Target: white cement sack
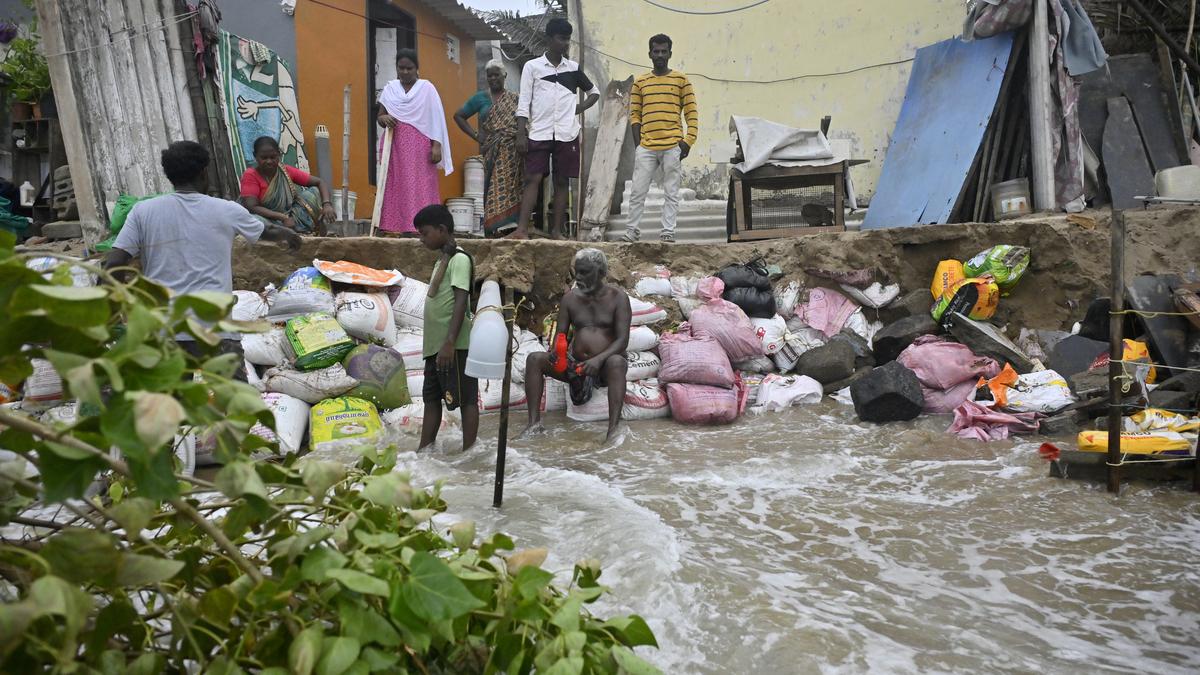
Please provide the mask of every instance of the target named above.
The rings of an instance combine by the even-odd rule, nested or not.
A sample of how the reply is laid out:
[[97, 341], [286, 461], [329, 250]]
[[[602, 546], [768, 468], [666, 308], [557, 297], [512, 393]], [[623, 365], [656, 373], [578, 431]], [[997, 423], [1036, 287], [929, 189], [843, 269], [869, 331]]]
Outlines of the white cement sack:
[[884, 327], [881, 321], [872, 322], [868, 321], [860, 308], [853, 313], [846, 322], [845, 328], [850, 330], [864, 338], [868, 343], [873, 345], [873, 337]]
[[286, 367], [294, 361], [294, 353], [284, 328], [278, 327], [264, 333], [248, 333], [242, 335], [242, 347], [246, 359], [250, 364], [273, 367]]
[[270, 442], [277, 441], [283, 455], [301, 451], [304, 436], [308, 428], [311, 407], [308, 403], [289, 395], [277, 393], [266, 393], [261, 397], [272, 413], [276, 427], [274, 432], [260, 423], [255, 425], [250, 432]]
[[265, 386], [261, 376], [258, 371], [258, 367], [248, 360], [244, 360], [244, 367], [246, 372], [247, 382], [249, 384], [261, 393], [265, 392]]
[[[627, 383], [620, 417], [625, 420], [643, 420], [670, 417], [671, 413], [665, 387], [661, 386], [657, 379], [650, 378], [644, 380]], [[603, 418], [607, 420], [607, 415]]]
[[580, 422], [595, 422], [608, 420], [608, 392], [606, 388], [593, 388], [592, 396], [588, 402], [582, 405], [575, 405], [568, 396], [566, 414], [569, 419]]
[[[479, 410], [481, 414], [498, 413], [501, 409], [503, 386], [503, 380], [485, 380], [481, 379], [478, 383], [479, 389]], [[509, 411], [527, 410], [528, 402], [523, 385], [512, 382], [509, 388]]]
[[819, 403], [823, 397], [823, 389], [821, 384], [812, 378], [805, 376], [789, 376], [769, 375], [764, 378], [759, 386], [755, 407], [751, 410], [756, 413], [777, 411], [792, 406]]
[[702, 306], [705, 302], [693, 297], [681, 297], [676, 299], [682, 315], [685, 320], [690, 318], [694, 310]]
[[334, 298], [330, 281], [326, 278], [314, 267], [303, 267], [292, 273], [286, 280], [274, 298], [270, 308], [269, 317], [273, 320], [284, 320], [305, 314], [320, 312], [332, 314], [334, 310]]
[[658, 296], [671, 297], [673, 294], [671, 279], [652, 277], [647, 277], [638, 280], [635, 285], [635, 293], [640, 296]]
[[396, 325], [400, 327], [423, 329], [425, 304], [429, 289], [428, 284], [412, 278], [408, 278], [392, 292], [392, 308]]
[[37, 358], [30, 359], [33, 372], [26, 379], [23, 385], [23, 395], [22, 408], [31, 411], [44, 410], [59, 405], [64, 397], [64, 385], [62, 379], [48, 360]]
[[631, 314], [631, 326], [635, 326], [650, 325], [664, 320], [668, 317], [666, 311], [653, 303], [630, 296]]
[[655, 331], [647, 326], [631, 327], [627, 348], [628, 351], [640, 352], [652, 350], [658, 346], [659, 336]]
[[769, 319], [751, 318], [750, 320], [755, 329], [756, 334], [762, 342], [764, 355], [773, 355], [784, 347], [784, 337], [787, 332], [787, 325], [783, 317], [778, 314]]
[[522, 385], [525, 381], [526, 365], [528, 357], [535, 353], [545, 353], [547, 350], [534, 335], [534, 340], [522, 342], [513, 353], [511, 371], [512, 369], [512, 381]]
[[877, 281], [864, 289], [861, 289], [844, 284], [839, 284], [845, 293], [861, 305], [877, 309], [885, 306], [890, 303], [899, 295], [900, 289], [898, 284], [883, 285]]
[[78, 420], [78, 415], [79, 403], [75, 400], [46, 410], [40, 416], [40, 420], [45, 424], [58, 428], [65, 428], [72, 427]]
[[1010, 412], [1034, 412], [1049, 414], [1057, 411], [1075, 402], [1075, 398], [1063, 377], [1053, 370], [1043, 370], [1019, 376], [1014, 386], [1007, 388], [1007, 402], [1003, 409]]
[[777, 314], [786, 320], [794, 317], [795, 307], [799, 301], [799, 296], [802, 288], [799, 282], [793, 281], [781, 287], [777, 287], [774, 292], [776, 305]]
[[390, 346], [396, 342], [396, 330], [392, 307], [385, 293], [370, 293], [343, 292], [338, 294], [335, 299], [336, 320], [349, 335], [364, 341]]
[[630, 382], [655, 378], [661, 366], [661, 360], [657, 355], [650, 351], [638, 352], [630, 351], [625, 354], [628, 366], [625, 381]]
[[[397, 442], [403, 435], [419, 436], [421, 432], [426, 408], [423, 402], [418, 400], [408, 405], [388, 411], [384, 411], [381, 415], [385, 436], [390, 442]], [[461, 413], [459, 409], [448, 411], [443, 409], [439, 433], [448, 429], [461, 426]]]
[[265, 318], [270, 310], [270, 304], [264, 295], [252, 291], [236, 290], [233, 293], [236, 302], [231, 311], [231, 318], [236, 321], [255, 321]]
[[341, 364], [336, 364], [327, 368], [311, 371], [299, 371], [288, 368], [272, 368], [265, 373], [263, 380], [265, 391], [286, 394], [310, 404], [316, 404], [323, 400], [339, 396], [354, 388], [359, 383], [355, 379], [349, 376]]
[[545, 384], [545, 389], [543, 395], [543, 412], [557, 412], [566, 410], [568, 395], [568, 387], [566, 383], [551, 378], [547, 378]]
[[802, 321], [795, 318], [787, 322], [788, 330], [784, 337], [784, 347], [771, 357], [780, 373], [786, 373], [792, 370], [801, 355], [812, 349], [825, 344], [826, 338], [821, 331], [805, 326]]
[[697, 289], [700, 277], [692, 277], [672, 276], [669, 280], [671, 287], [671, 296], [677, 299], [686, 298], [690, 298], [694, 299], [698, 297]]
[[404, 361], [406, 370], [415, 370], [424, 368], [423, 348], [424, 344], [423, 333], [420, 329], [404, 328], [397, 328], [395, 344], [391, 347], [400, 354]]
[[753, 373], [762, 374], [774, 372], [776, 369], [775, 361], [771, 357], [765, 356], [759, 356], [748, 360], [732, 364], [736, 370]]
[[[68, 264], [68, 262], [54, 257], [40, 257], [27, 260], [26, 267], [33, 271], [42, 273], [43, 279], [52, 280], [55, 272], [60, 265]], [[97, 277], [80, 265], [72, 264], [68, 272], [72, 285], [76, 287], [90, 287], [97, 285]]]
[[410, 396], [413, 401], [422, 400], [423, 391], [423, 387], [425, 379], [425, 372], [423, 362], [420, 368], [410, 369], [406, 370], [406, 378]]

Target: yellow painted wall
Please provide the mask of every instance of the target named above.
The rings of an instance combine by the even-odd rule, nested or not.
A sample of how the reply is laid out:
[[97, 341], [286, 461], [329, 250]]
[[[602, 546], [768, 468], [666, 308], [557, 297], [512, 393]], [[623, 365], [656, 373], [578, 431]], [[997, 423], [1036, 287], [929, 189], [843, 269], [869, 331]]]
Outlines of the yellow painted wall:
[[[351, 104], [350, 189], [358, 195], [356, 217], [369, 219], [374, 204], [375, 187], [369, 184], [369, 162], [375, 161], [366, 141], [368, 136], [365, 92], [372, 86], [367, 79], [367, 0], [322, 0], [322, 4], [299, 0], [295, 15], [297, 55], [296, 72], [300, 112], [308, 147], [315, 149], [314, 127], [323, 122], [329, 129], [335, 188], [340, 188], [342, 172], [343, 87], [348, 84], [352, 85]], [[474, 42], [418, 0], [392, 0], [392, 4], [414, 16], [418, 34], [416, 39], [421, 77], [432, 81], [441, 95], [446, 113], [455, 172], [439, 179], [442, 199], [459, 196], [463, 189], [463, 161], [478, 152], [478, 147], [453, 124], [452, 114], [477, 90]], [[447, 33], [458, 36], [460, 43], [460, 64], [451, 63], [447, 55], [444, 40], [433, 38]]]
[[[859, 195], [872, 194], [904, 95], [915, 49], [959, 35], [964, 17], [963, 0], [843, 0], [837, 3], [814, 0], [776, 0], [744, 11], [714, 16], [682, 15], [636, 0], [587, 0], [583, 4], [584, 41], [606, 54], [587, 49], [587, 71], [607, 79], [620, 79], [649, 70], [647, 38], [662, 31], [674, 40], [672, 67], [688, 74], [697, 95], [700, 119], [700, 140], [685, 163], [685, 186], [697, 188], [701, 193], [725, 194], [729, 143], [728, 124], [732, 114], [755, 116], [796, 127], [818, 128], [823, 115], [832, 115], [831, 137], [852, 139], [855, 155], [871, 162], [852, 171]], [[746, 5], [745, 0], [676, 0], [666, 5], [698, 11], [713, 11]], [[781, 80], [801, 75], [812, 76], [769, 84], [721, 82], [715, 80]]]

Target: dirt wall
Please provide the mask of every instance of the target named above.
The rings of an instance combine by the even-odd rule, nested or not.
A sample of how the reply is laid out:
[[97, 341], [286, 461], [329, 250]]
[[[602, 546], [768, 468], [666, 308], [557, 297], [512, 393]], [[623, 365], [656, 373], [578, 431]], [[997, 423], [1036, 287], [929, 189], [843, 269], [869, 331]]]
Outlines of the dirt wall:
[[[754, 243], [722, 244], [597, 244], [609, 255], [612, 281], [632, 289], [634, 271], [650, 272], [656, 264], [664, 264], [676, 274], [710, 274], [728, 263], [763, 256], [784, 269], [786, 278], [802, 280], [809, 287], [832, 285], [802, 272], [805, 268], [848, 269], [879, 266], [900, 283], [903, 292], [928, 287], [938, 260], [952, 258], [963, 260], [994, 244], [1026, 245], [1032, 249], [1031, 268], [1009, 297], [1003, 298], [995, 321], [1010, 328], [1063, 328], [1080, 319], [1092, 298], [1108, 295], [1110, 249], [1108, 212], [1089, 212], [1094, 228], [1068, 221], [1066, 216], [1040, 217], [1002, 223], [941, 225], [816, 235]], [[346, 239], [307, 239], [301, 251], [293, 253], [268, 245], [238, 245], [234, 259], [235, 289], [258, 289], [269, 283], [279, 284], [289, 272], [316, 259], [349, 260], [374, 267], [398, 269], [410, 276], [427, 280], [436, 257], [414, 240], [350, 238]], [[568, 285], [574, 252], [590, 244], [541, 240], [528, 242], [463, 240], [461, 244], [476, 260], [478, 278], [492, 278], [530, 295], [535, 316], [550, 311]], [[1200, 209], [1159, 209], [1127, 213], [1126, 269], [1129, 276], [1149, 272], [1189, 272], [1200, 255]]]

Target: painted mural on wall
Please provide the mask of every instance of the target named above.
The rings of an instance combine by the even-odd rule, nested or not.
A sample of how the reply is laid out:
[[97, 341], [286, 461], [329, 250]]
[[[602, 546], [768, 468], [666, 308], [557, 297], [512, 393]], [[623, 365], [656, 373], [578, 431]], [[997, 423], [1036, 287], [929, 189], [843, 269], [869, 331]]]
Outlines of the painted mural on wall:
[[233, 158], [239, 174], [253, 163], [253, 141], [260, 136], [271, 136], [279, 141], [283, 163], [308, 171], [309, 161], [304, 146], [294, 79], [288, 63], [261, 43], [222, 31], [218, 49], [218, 67], [221, 84], [222, 104], [230, 134]]

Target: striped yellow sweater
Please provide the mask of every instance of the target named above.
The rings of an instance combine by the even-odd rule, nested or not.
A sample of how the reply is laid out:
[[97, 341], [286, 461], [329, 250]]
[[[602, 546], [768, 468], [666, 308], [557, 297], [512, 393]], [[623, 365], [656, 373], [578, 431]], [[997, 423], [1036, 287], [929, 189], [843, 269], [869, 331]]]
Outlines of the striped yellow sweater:
[[[668, 74], [660, 76], [652, 72], [641, 75], [635, 81], [631, 90], [630, 109], [630, 123], [641, 125], [641, 146], [651, 150], [661, 150], [674, 147], [683, 139], [689, 146], [694, 146], [697, 139], [698, 115], [695, 97], [691, 84], [683, 73], [672, 70]], [[686, 135], [681, 122], [681, 114], [686, 123]]]

